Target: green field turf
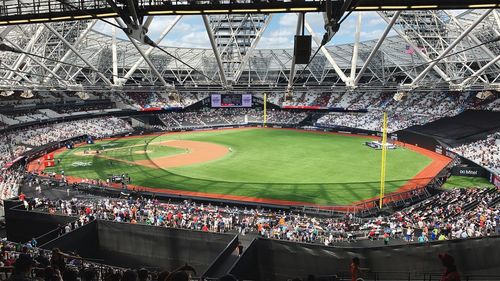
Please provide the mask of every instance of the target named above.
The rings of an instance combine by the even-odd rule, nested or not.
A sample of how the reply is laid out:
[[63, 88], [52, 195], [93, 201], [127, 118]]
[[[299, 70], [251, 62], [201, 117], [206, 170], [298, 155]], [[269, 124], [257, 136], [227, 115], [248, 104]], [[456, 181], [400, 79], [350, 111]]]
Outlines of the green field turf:
[[[168, 169], [155, 169], [93, 156], [79, 156], [83, 150], [88, 149], [88, 145], [65, 151], [58, 156], [62, 160], [61, 167], [50, 168], [50, 172], [64, 170], [66, 175], [95, 179], [105, 179], [112, 174], [128, 173], [132, 179], [132, 184], [149, 187], [173, 189], [296, 201], [327, 205], [346, 204], [378, 196], [380, 171], [380, 158], [381, 152], [367, 147], [363, 143], [369, 139], [357, 137], [299, 131], [259, 129], [253, 129], [194, 132], [182, 134], [167, 134], [159, 136], [146, 136], [139, 138], [127, 138], [96, 143], [92, 148], [105, 146], [106, 155], [129, 161], [155, 158], [180, 153], [187, 153], [182, 149], [176, 149], [155, 144], [167, 140], [191, 140], [215, 143], [230, 147], [232, 151], [220, 159], [205, 163]], [[393, 151], [389, 149], [387, 157], [387, 175], [386, 192], [394, 191], [403, 185], [431, 162], [430, 158], [407, 149], [401, 148]], [[147, 154], [137, 154], [138, 150]]]
[[491, 188], [495, 187], [493, 184], [488, 181], [488, 179], [479, 177], [454, 176], [452, 176], [447, 179], [447, 180], [443, 186], [445, 188], [471, 188], [480, 187]]

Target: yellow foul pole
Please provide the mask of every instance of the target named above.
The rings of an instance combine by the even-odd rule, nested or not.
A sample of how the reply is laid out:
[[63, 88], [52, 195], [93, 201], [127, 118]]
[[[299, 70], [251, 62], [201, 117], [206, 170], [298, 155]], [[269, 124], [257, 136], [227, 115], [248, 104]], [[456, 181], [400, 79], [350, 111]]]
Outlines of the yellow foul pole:
[[264, 94], [263, 98], [264, 97], [263, 101], [264, 99], [263, 112], [263, 126], [266, 127], [267, 119], [267, 95], [268, 94], [264, 93]]
[[380, 190], [379, 208], [383, 208], [383, 201], [385, 190], [385, 185], [386, 167], [386, 163], [387, 145], [386, 147], [387, 141], [387, 114], [388, 113], [384, 112], [383, 121], [382, 149], [381, 168]]

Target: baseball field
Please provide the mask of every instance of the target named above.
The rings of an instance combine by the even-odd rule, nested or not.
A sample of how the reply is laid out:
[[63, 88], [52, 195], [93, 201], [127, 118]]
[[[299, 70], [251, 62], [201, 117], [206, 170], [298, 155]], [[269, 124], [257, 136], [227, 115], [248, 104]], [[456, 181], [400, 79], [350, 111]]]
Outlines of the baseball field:
[[[381, 152], [363, 145], [371, 138], [336, 134], [280, 129], [244, 128], [240, 129], [171, 133], [104, 140], [91, 144], [80, 145], [70, 150], [65, 149], [57, 153], [55, 157], [61, 164], [45, 169], [50, 172], [63, 173], [74, 178], [99, 179], [105, 180], [112, 175], [127, 174], [131, 177], [131, 186], [143, 187], [153, 191], [201, 195], [224, 196], [231, 199], [261, 200], [265, 202], [291, 202], [322, 205], [346, 205], [378, 196], [379, 187]], [[387, 173], [386, 192], [393, 192], [420, 178], [433, 176], [436, 160], [414, 149], [401, 147], [395, 150], [389, 150], [387, 156]]]

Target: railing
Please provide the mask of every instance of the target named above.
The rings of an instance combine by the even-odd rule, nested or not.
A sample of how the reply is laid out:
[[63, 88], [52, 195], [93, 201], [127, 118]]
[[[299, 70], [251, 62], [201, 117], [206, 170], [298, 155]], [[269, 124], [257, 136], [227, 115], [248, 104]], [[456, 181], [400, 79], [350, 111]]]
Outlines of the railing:
[[[81, 20], [95, 18], [108, 18], [115, 17], [122, 12], [130, 14], [129, 8], [120, 1], [115, 1], [115, 7], [105, 0], [0, 0], [0, 25], [8, 25], [28, 23], [36, 23], [54, 21], [60, 21]], [[326, 8], [326, 1], [322, 0], [172, 0], [168, 1], [156, 0], [137, 0], [136, 12], [138, 16], [151, 15], [193, 14], [266, 13], [324, 12]], [[403, 3], [387, 0], [383, 1], [373, 0], [352, 2], [347, 10], [389, 10], [406, 9], [410, 10], [441, 9], [466, 9], [473, 5], [485, 8], [499, 7], [496, 0], [460, 0], [450, 1], [428, 0], [408, 0]]]
[[[364, 279], [362, 280], [369, 281], [396, 280], [401, 281], [439, 281], [442, 277], [442, 273], [438, 272], [418, 272], [396, 271], [379, 271], [377, 272], [368, 272], [359, 276]], [[461, 274], [461, 280], [466, 281], [493, 281], [500, 280], [500, 275]], [[336, 281], [351, 280], [351, 276], [349, 272], [340, 272], [335, 275], [331, 275], [317, 276], [317, 280], [332, 281]]]
[[[33, 0], [29, 1], [13, 0], [0, 0], [0, 20], [9, 20], [13, 22], [0, 24], [16, 24], [32, 22], [56, 21], [61, 20], [77, 20], [93, 18], [105, 18], [118, 16], [116, 12], [126, 10], [128, 13], [128, 7], [115, 0], [116, 6], [112, 7], [107, 0]], [[270, 13], [293, 12], [313, 12], [324, 11], [324, 0], [309, 0], [295, 1], [283, 0], [265, 1], [243, 0], [173, 0], [169, 1], [151, 0], [137, 0], [137, 14], [140, 15], [150, 14], [154, 15], [161, 14], [171, 14], [175, 13], [182, 14], [227, 13], [233, 11], [236, 13]], [[29, 15], [48, 17], [43, 19], [39, 18], [27, 17]], [[220, 9], [228, 9], [223, 11]]]

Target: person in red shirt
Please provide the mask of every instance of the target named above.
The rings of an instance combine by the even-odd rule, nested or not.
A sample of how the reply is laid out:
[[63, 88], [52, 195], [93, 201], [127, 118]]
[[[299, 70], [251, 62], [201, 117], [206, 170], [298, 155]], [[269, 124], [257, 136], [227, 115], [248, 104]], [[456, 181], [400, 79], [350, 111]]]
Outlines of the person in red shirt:
[[359, 274], [360, 276], [360, 271], [359, 267], [360, 261], [358, 257], [354, 257], [350, 265], [351, 280], [353, 281], [357, 281]]
[[21, 201], [25, 201], [26, 195], [25, 194], [21, 192], [21, 194], [19, 196], [19, 200]]
[[461, 279], [456, 266], [454, 262], [454, 258], [450, 255], [446, 253], [442, 254], [439, 254], [438, 256], [442, 263], [442, 264], [445, 268], [445, 270], [442, 276], [441, 281], [460, 281]]

